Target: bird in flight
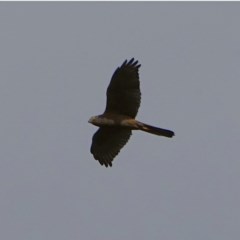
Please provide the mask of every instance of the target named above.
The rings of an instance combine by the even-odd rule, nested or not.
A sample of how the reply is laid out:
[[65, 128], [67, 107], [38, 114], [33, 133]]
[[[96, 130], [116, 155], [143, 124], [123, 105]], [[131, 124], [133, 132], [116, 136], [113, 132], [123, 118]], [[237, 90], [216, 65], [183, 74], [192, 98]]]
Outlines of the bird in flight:
[[99, 128], [93, 136], [91, 148], [90, 150], [95, 159], [99, 161], [101, 165], [109, 166], [112, 167], [112, 161], [128, 141], [132, 133], [132, 130], [141, 130], [153, 134], [170, 138], [174, 136], [174, 132], [173, 131], [160, 128], [149, 125], [136, 120], [135, 118], [137, 114], [140, 105], [141, 97], [139, 77], [138, 71], [141, 65], [133, 58], [129, 61], [125, 60], [121, 66], [116, 69], [112, 77], [109, 85], [107, 89], [107, 99], [106, 108], [103, 114], [91, 117], [88, 122], [99, 127]]

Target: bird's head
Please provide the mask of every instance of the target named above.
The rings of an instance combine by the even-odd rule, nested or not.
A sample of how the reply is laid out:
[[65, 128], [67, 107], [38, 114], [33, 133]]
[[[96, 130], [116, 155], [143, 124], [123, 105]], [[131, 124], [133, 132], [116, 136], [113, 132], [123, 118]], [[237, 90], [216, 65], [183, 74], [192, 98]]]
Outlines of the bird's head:
[[90, 117], [90, 119], [88, 121], [88, 123], [90, 123], [94, 125], [96, 125], [98, 117], [99, 116], [94, 116]]
[[110, 119], [102, 115], [97, 115], [99, 116], [94, 116], [89, 119], [88, 122], [96, 126], [100, 126], [98, 127], [105, 126], [110, 126], [114, 125], [114, 120], [112, 119]]
[[88, 121], [90, 123], [96, 126], [100, 126], [104, 124], [104, 118], [100, 115], [96, 116], [92, 116]]

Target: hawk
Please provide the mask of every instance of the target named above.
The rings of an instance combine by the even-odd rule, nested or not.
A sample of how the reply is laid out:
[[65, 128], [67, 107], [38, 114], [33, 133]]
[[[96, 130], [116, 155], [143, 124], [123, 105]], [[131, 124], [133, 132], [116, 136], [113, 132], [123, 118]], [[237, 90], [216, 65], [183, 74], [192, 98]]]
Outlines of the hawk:
[[138, 71], [141, 65], [133, 58], [129, 61], [125, 60], [121, 66], [116, 69], [112, 77], [109, 85], [107, 89], [107, 99], [106, 108], [103, 114], [101, 115], [91, 117], [88, 122], [99, 127], [96, 133], [93, 135], [91, 148], [90, 150], [95, 159], [99, 161], [101, 165], [109, 166], [112, 167], [112, 161], [128, 141], [132, 133], [132, 130], [141, 130], [153, 134], [170, 138], [174, 136], [174, 132], [172, 131], [156, 127], [140, 122], [135, 119], [140, 105], [141, 97], [139, 77]]

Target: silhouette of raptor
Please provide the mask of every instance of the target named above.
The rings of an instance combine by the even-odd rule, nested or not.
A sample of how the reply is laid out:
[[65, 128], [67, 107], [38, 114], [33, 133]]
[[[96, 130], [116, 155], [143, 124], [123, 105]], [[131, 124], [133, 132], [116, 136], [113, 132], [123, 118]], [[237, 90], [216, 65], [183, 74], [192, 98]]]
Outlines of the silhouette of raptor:
[[93, 135], [91, 148], [90, 150], [95, 159], [99, 161], [101, 165], [112, 166], [112, 161], [128, 141], [132, 133], [132, 130], [141, 130], [153, 134], [170, 138], [174, 136], [174, 132], [172, 131], [156, 127], [140, 122], [135, 119], [141, 102], [141, 96], [138, 70], [141, 65], [133, 58], [129, 61], [125, 60], [121, 66], [116, 69], [112, 77], [109, 85], [107, 89], [107, 101], [106, 108], [103, 114], [101, 115], [91, 117], [88, 122], [99, 127], [96, 133]]

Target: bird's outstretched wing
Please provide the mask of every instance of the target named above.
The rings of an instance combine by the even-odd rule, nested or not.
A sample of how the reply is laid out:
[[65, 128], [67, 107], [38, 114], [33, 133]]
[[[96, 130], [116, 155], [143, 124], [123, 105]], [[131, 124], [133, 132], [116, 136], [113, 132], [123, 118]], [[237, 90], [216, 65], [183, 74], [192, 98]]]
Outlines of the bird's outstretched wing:
[[139, 78], [138, 69], [142, 66], [135, 61], [133, 57], [130, 61], [125, 60], [121, 66], [116, 69], [113, 75], [110, 83], [107, 90], [107, 102], [106, 106], [105, 113], [111, 112], [112, 113], [116, 113], [129, 116], [135, 118], [139, 108], [141, 100], [141, 96]]
[[99, 161], [101, 165], [105, 165], [106, 167], [111, 166], [112, 166], [112, 162], [114, 158], [120, 151], [122, 147], [126, 144], [129, 139], [131, 135], [131, 130], [122, 128], [117, 128], [100, 127], [97, 132], [93, 135], [91, 148], [91, 152], [93, 155], [95, 159]]

